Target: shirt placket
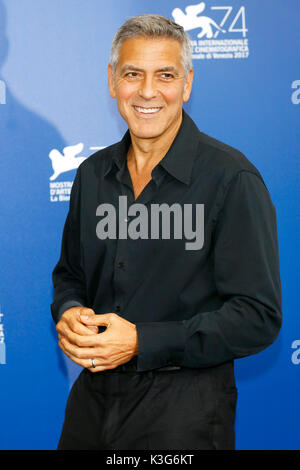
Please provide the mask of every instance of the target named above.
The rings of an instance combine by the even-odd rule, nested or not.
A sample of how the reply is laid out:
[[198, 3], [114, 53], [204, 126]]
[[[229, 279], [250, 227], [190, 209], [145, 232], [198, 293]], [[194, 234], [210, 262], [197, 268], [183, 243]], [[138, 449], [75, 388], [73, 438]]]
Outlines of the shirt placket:
[[[128, 224], [134, 216], [129, 217], [128, 212], [131, 205], [135, 203], [146, 204], [152, 200], [156, 191], [156, 184], [153, 179], [150, 181], [135, 201], [134, 196], [134, 192], [132, 183], [126, 162], [116, 174], [116, 178], [120, 184], [120, 196], [126, 196], [127, 213], [119, 220], [119, 205], [116, 209], [117, 217], [117, 229], [116, 252], [114, 266], [114, 274], [113, 278], [114, 286], [114, 311], [118, 314], [122, 313], [124, 306], [126, 305], [128, 296], [130, 279], [129, 280], [130, 272], [129, 274], [130, 263], [134, 263], [134, 259], [129, 259], [128, 240]], [[119, 229], [121, 224], [123, 225], [122, 230], [122, 236], [119, 238]], [[124, 234], [124, 227], [126, 227], [126, 235]], [[138, 257], [138, 252], [134, 254]]]

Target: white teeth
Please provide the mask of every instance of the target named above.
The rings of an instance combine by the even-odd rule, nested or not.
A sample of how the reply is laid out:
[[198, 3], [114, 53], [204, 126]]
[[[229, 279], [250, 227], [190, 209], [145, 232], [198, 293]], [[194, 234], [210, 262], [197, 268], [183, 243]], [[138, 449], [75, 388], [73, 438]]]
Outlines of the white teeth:
[[143, 108], [135, 106], [133, 107], [139, 112], [147, 114], [153, 113], [157, 112], [160, 108], [159, 107], [155, 108]]

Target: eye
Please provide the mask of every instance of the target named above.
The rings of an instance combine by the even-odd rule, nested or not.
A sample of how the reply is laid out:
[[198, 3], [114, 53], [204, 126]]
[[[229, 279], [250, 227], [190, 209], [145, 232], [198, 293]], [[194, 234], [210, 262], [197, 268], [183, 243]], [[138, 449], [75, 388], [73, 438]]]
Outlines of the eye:
[[125, 75], [126, 78], [133, 79], [139, 78], [140, 76], [139, 72], [131, 71], [133, 72], [127, 72]]
[[174, 77], [174, 75], [170, 73], [166, 72], [162, 72], [164, 73], [161, 73], [161, 76], [163, 80], [168, 81], [173, 79]]

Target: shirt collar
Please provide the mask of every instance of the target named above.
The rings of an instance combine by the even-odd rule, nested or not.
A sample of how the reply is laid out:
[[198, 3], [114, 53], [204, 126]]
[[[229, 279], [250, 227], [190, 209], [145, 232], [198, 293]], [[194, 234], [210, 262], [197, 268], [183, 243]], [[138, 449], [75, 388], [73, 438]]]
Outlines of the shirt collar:
[[[167, 172], [180, 181], [188, 185], [190, 182], [192, 169], [195, 156], [198, 148], [200, 132], [193, 121], [183, 109], [183, 119], [179, 130], [171, 146], [166, 154], [158, 164], [166, 170]], [[120, 169], [124, 166], [131, 141], [130, 133], [128, 129], [122, 139], [114, 148], [112, 156], [109, 160], [106, 168], [105, 175], [110, 172], [114, 164]]]

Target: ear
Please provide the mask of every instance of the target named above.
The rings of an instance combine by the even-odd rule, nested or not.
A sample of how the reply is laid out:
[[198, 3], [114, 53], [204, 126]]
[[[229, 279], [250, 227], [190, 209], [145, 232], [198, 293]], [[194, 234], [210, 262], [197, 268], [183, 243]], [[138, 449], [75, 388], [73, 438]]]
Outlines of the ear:
[[188, 101], [191, 93], [193, 81], [193, 69], [190, 69], [186, 77], [185, 82], [183, 96], [183, 101], [186, 102]]
[[114, 83], [113, 72], [111, 64], [109, 64], [108, 67], [107, 71], [108, 73], [108, 84], [110, 95], [113, 98], [117, 97], [116, 96], [115, 88]]

